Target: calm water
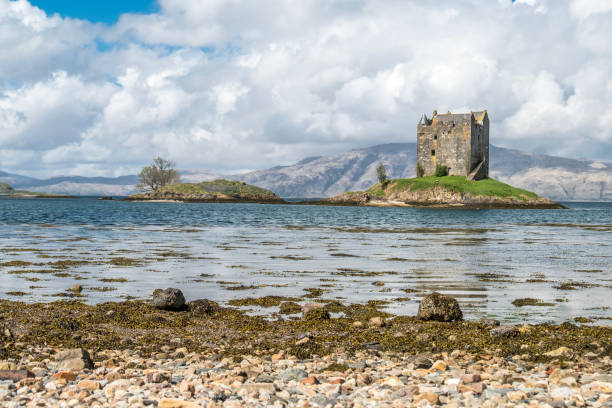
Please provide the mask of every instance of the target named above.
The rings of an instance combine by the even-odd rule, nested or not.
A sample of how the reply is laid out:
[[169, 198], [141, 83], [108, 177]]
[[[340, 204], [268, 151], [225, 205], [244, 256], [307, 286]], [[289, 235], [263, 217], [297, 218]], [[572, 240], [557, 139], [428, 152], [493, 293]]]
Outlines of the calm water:
[[[569, 203], [570, 210], [461, 210], [337, 207], [284, 205], [145, 203], [99, 201], [88, 197], [74, 200], [0, 199], [0, 297], [28, 301], [48, 301], [65, 298], [66, 289], [79, 282], [88, 303], [148, 297], [155, 287], [180, 287], [188, 299], [207, 298], [222, 302], [237, 298], [277, 295], [301, 297], [314, 287], [323, 290], [321, 297], [359, 304], [372, 299], [389, 301], [388, 310], [401, 314], [416, 314], [420, 297], [434, 290], [457, 297], [467, 318], [493, 317], [508, 321], [567, 321], [579, 316], [594, 318], [599, 323], [609, 324], [612, 317], [612, 203]], [[516, 307], [510, 302], [525, 297], [541, 299], [547, 305]]]

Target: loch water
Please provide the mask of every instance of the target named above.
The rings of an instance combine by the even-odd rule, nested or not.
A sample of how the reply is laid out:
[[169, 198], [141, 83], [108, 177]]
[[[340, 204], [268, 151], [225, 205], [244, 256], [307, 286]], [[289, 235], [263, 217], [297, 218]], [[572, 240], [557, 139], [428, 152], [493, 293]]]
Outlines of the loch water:
[[[102, 201], [91, 197], [72, 199], [0, 199], [0, 298], [30, 302], [47, 302], [69, 298], [69, 288], [76, 284], [83, 285], [82, 300], [91, 303], [148, 298], [155, 288], [176, 287], [182, 289], [187, 299], [205, 298], [224, 303], [232, 299], [272, 295], [302, 298], [309, 294], [319, 294], [321, 299], [336, 299], [346, 303], [387, 302], [385, 308], [395, 314], [416, 315], [420, 298], [434, 290], [458, 298], [467, 320], [488, 317], [504, 321], [551, 322], [573, 321], [576, 317], [588, 317], [598, 324], [611, 324], [612, 310], [612, 203], [566, 203], [568, 210], [481, 210], [347, 207], [292, 205], [159, 203], [147, 202]], [[539, 305], [518, 307], [511, 302], [524, 298], [540, 299]], [[251, 312], [273, 314], [279, 308], [265, 308]]]

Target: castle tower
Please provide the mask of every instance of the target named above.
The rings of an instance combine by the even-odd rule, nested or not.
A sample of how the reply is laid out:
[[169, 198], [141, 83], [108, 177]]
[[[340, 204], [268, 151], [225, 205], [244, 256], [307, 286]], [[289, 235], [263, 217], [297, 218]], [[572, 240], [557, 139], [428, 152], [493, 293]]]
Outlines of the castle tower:
[[489, 174], [489, 121], [488, 114], [485, 110], [476, 112], [453, 114], [449, 112], [445, 114], [438, 114], [436, 110], [430, 120], [424, 113], [417, 126], [417, 168], [421, 170], [423, 176], [435, 175], [436, 165], [443, 165], [448, 167], [450, 175], [465, 176], [472, 180], [487, 178]]

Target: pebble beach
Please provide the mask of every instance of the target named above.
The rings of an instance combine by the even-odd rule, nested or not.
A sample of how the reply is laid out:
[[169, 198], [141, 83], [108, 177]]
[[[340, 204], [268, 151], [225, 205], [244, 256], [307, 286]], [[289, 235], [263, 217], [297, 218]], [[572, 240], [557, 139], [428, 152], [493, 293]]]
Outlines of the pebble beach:
[[[312, 302], [302, 307], [302, 314], [274, 320], [253, 316], [203, 300], [183, 304], [174, 297], [164, 306], [135, 302], [113, 303], [89, 306], [77, 302], [70, 304], [26, 305], [3, 301], [0, 318], [4, 327], [0, 366], [0, 404], [4, 407], [137, 407], [182, 408], [209, 407], [415, 407], [438, 406], [461, 407], [527, 407], [612, 406], [611, 328], [606, 326], [552, 325], [502, 325], [496, 320], [438, 322], [381, 313], [374, 307], [346, 306], [344, 317], [333, 318], [328, 311], [341, 306]], [[142, 321], [156, 323], [134, 327], [129, 309]], [[46, 330], [36, 331], [38, 324], [46, 325]]]

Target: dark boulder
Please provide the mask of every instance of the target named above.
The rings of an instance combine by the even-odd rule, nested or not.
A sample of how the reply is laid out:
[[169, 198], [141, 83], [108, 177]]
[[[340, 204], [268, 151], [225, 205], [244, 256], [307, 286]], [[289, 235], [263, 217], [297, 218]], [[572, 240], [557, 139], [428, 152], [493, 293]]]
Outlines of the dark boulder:
[[168, 288], [163, 290], [157, 288], [153, 293], [152, 304], [155, 308], [165, 310], [184, 310], [185, 306], [185, 298], [181, 290], [174, 288]]
[[434, 292], [434, 293], [425, 296], [420, 303], [417, 317], [422, 320], [448, 322], [462, 320], [462, 312], [457, 301], [451, 297]]
[[209, 315], [213, 314], [219, 310], [219, 305], [215, 302], [205, 299], [198, 299], [187, 303], [187, 309], [196, 316]]

